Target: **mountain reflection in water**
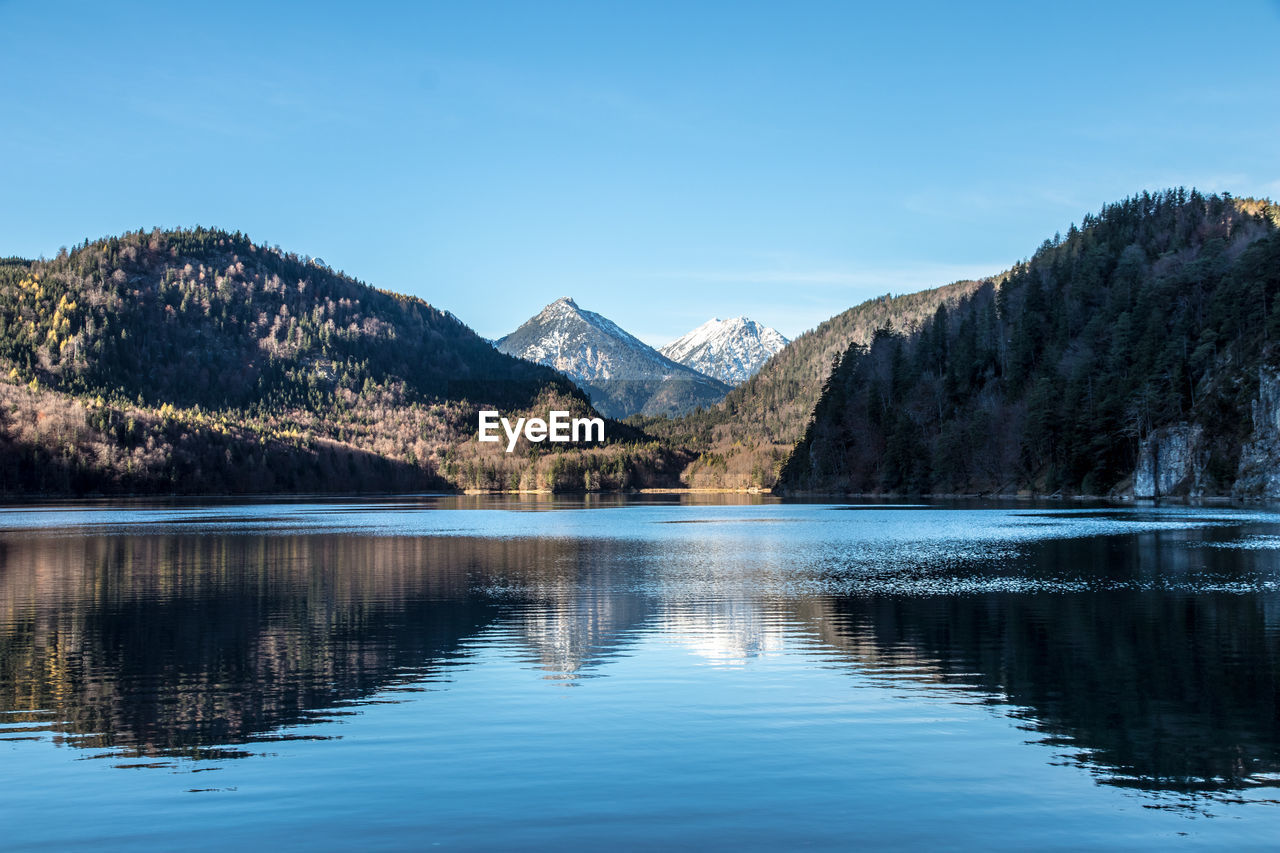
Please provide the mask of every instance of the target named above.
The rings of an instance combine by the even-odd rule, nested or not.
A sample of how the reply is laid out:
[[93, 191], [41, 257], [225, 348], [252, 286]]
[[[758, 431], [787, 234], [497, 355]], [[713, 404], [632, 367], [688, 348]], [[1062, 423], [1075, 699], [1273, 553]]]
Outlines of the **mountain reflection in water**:
[[[767, 506], [744, 509], [614, 508], [605, 528], [577, 529], [579, 513], [540, 515], [539, 524], [488, 536], [433, 527], [413, 536], [413, 512], [392, 530], [326, 531], [321, 523], [269, 530], [218, 520], [7, 530], [0, 538], [0, 738], [43, 738], [116, 756], [203, 759], [257, 754], [269, 743], [403, 691], [447, 689], [452, 670], [495, 643], [520, 648], [527, 664], [568, 683], [610, 675], [610, 662], [646, 637], [665, 637], [712, 667], [742, 667], [762, 655], [804, 654], [818, 666], [1005, 708], [1056, 756], [1088, 768], [1102, 782], [1150, 792], [1226, 793], [1280, 781], [1280, 604], [1276, 550], [1231, 546], [1276, 533], [1276, 518], [1223, 515], [1060, 514], [996, 511], [972, 516], [1002, 531], [979, 548], [958, 547], [945, 510], [838, 510], [824, 507]], [[705, 512], [710, 525], [666, 525], [666, 512]], [[904, 534], [884, 532], [901, 523], [915, 526]]]

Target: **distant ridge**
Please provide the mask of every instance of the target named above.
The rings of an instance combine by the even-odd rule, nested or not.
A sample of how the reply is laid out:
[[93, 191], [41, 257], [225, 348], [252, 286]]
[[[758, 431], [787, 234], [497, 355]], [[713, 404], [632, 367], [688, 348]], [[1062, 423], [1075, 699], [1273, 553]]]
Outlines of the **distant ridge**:
[[621, 418], [636, 414], [657, 415], [676, 415], [718, 403], [729, 390], [729, 385], [670, 359], [599, 314], [580, 308], [572, 298], [564, 297], [554, 301], [512, 333], [497, 341], [498, 351], [557, 369], [574, 380], [590, 394], [593, 404], [605, 415]]

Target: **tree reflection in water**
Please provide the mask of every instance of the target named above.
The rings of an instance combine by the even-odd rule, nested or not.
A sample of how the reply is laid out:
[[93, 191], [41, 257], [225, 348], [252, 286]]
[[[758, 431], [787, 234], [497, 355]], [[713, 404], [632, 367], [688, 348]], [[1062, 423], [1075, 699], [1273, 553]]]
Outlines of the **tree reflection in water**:
[[0, 538], [0, 707], [9, 737], [52, 728], [55, 739], [75, 746], [143, 757], [228, 757], [247, 753], [297, 727], [348, 712], [392, 690], [429, 688], [497, 638], [526, 648], [529, 662], [557, 679], [607, 675], [610, 658], [645, 633], [668, 634], [715, 663], [738, 665], [761, 653], [817, 648], [854, 672], [956, 690], [964, 701], [1007, 702], [1042, 740], [1058, 745], [1108, 783], [1156, 792], [1211, 793], [1275, 784], [1280, 776], [1280, 598], [1266, 588], [1199, 590], [1176, 583], [1192, 559], [1203, 577], [1252, 578], [1273, 553], [1189, 548], [1182, 533], [1032, 542], [1011, 563], [967, 569], [1053, 578], [1093, 578], [1097, 588], [941, 595], [891, 595], [875, 588], [837, 594], [762, 592], [725, 565], [699, 595], [679, 594], [667, 576], [691, 571], [658, 542], [602, 539], [164, 533], [101, 535], [66, 532]]

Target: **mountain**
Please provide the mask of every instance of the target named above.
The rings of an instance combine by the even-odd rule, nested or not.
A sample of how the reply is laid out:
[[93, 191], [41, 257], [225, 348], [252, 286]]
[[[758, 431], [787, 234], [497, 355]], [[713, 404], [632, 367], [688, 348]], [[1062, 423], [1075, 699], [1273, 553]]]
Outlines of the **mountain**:
[[650, 415], [673, 415], [718, 403], [729, 390], [729, 386], [711, 377], [673, 361], [597, 313], [582, 309], [569, 297], [558, 299], [497, 343], [498, 351], [557, 369], [574, 380], [590, 394], [593, 405], [609, 417], [625, 417], [639, 413]]
[[616, 423], [606, 430], [609, 447], [529, 450], [526, 441], [515, 454], [475, 442], [478, 409], [495, 408], [515, 414], [559, 409], [594, 415], [583, 393], [556, 371], [499, 353], [454, 317], [416, 298], [374, 289], [319, 262], [254, 243], [244, 234], [198, 228], [142, 231], [82, 244], [49, 260], [0, 259], [0, 492], [170, 491], [233, 492], [471, 488], [589, 488], [639, 482], [675, 463], [638, 431]]
[[728, 384], [736, 385], [751, 377], [774, 355], [790, 342], [774, 329], [740, 316], [729, 320], [712, 319], [678, 339], [659, 349], [662, 354], [675, 361]]
[[961, 281], [928, 290], [896, 296], [886, 295], [858, 304], [797, 337], [764, 364], [756, 374], [732, 390], [718, 406], [677, 418], [636, 418], [628, 421], [674, 446], [688, 449], [695, 457], [681, 477], [688, 486], [719, 488], [770, 488], [804, 430], [835, 361], [852, 343], [869, 343], [878, 328], [889, 327], [910, 332], [932, 318], [939, 305], [954, 305], [980, 287], [980, 281]]
[[84, 245], [53, 260], [7, 265], [0, 302], [0, 355], [25, 382], [34, 379], [51, 390], [125, 398], [153, 405], [268, 408], [295, 403], [338, 399], [369, 385], [395, 388], [410, 403], [478, 397], [511, 408], [526, 405], [547, 385], [571, 395], [573, 388], [551, 372], [499, 354], [460, 321], [417, 298], [377, 290], [318, 263], [256, 244], [243, 235], [198, 228], [190, 231], [140, 232]]
[[1269, 202], [1178, 189], [1126, 198], [1051, 239], [999, 281], [986, 282], [953, 306], [940, 306], [931, 321], [912, 333], [886, 329], [846, 350], [826, 383], [809, 427], [780, 475], [783, 490], [870, 493], [1031, 493], [1280, 497], [1280, 258], [1280, 208]]

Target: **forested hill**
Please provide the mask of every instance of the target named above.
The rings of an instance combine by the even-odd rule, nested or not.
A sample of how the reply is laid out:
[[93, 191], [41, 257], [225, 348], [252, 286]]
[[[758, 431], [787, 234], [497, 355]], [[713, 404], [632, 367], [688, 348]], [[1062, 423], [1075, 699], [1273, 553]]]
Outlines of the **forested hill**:
[[851, 344], [869, 344], [877, 329], [889, 327], [908, 333], [931, 320], [938, 305], [953, 305], [971, 295], [980, 285], [977, 281], [961, 281], [928, 290], [896, 296], [888, 294], [860, 303], [797, 337], [773, 357], [754, 376], [732, 390], [719, 405], [678, 418], [638, 418], [630, 421], [650, 432], [699, 454], [683, 474], [687, 484], [695, 486], [739, 488], [772, 486], [785, 460], [803, 433], [834, 364]]
[[369, 385], [395, 388], [413, 402], [473, 398], [513, 407], [528, 405], [545, 385], [573, 395], [573, 386], [554, 372], [498, 353], [459, 321], [416, 298], [379, 291], [313, 261], [255, 244], [242, 234], [197, 228], [193, 230], [137, 232], [82, 245], [49, 261], [9, 262], [0, 267], [0, 356], [15, 379], [71, 393], [121, 397], [148, 405], [278, 408], [296, 405], [326, 406]]
[[738, 438], [760, 437], [772, 441], [792, 443], [800, 437], [835, 361], [853, 343], [868, 344], [877, 329], [888, 327], [909, 333], [931, 318], [938, 305], [953, 304], [971, 294], [979, 285], [977, 281], [962, 281], [939, 287], [903, 295], [885, 295], [859, 304], [825, 321], [814, 329], [799, 336], [775, 356], [753, 377], [730, 393], [718, 408], [717, 418], [732, 428]]
[[613, 423], [607, 447], [535, 448], [522, 441], [516, 453], [475, 441], [477, 409], [484, 407], [521, 415], [554, 408], [595, 415], [581, 391], [558, 372], [499, 353], [455, 318], [415, 298], [374, 289], [315, 261], [256, 244], [241, 233], [200, 229], [139, 232], [83, 244], [50, 260], [0, 262], [0, 492], [228, 492], [396, 490], [432, 488], [569, 489], [668, 484], [675, 478], [662, 473], [680, 461], [635, 430]]
[[825, 386], [811, 423], [780, 478], [783, 489], [891, 493], [984, 493], [1020, 490], [1054, 493], [1238, 493], [1248, 468], [1270, 453], [1266, 408], [1276, 389], [1262, 388], [1280, 343], [1280, 213], [1272, 203], [1176, 190], [1127, 198], [1050, 240], [999, 283], [987, 283], [952, 307], [939, 307], [931, 321], [913, 335], [881, 328], [870, 343], [850, 346]]

